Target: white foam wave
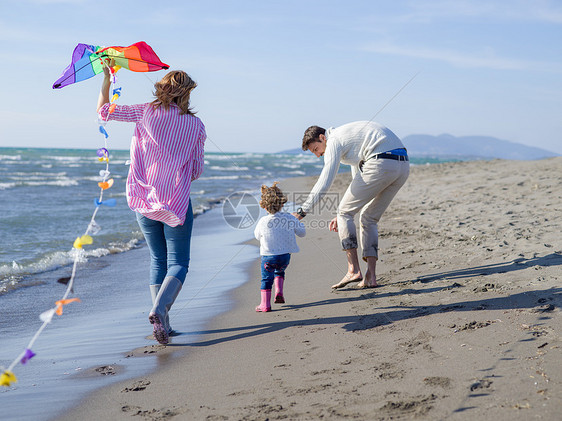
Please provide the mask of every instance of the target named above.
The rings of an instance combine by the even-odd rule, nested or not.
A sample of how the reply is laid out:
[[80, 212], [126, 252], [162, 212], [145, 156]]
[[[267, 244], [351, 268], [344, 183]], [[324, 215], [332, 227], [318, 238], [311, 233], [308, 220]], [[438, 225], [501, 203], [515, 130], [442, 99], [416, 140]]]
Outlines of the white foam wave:
[[237, 157], [244, 158], [261, 159], [265, 157], [266, 156], [265, 154], [255, 153], [244, 153], [236, 156], [239, 156]]
[[291, 156], [291, 158], [287, 160], [295, 163], [305, 164], [316, 163], [318, 162], [318, 158], [312, 154], [308, 154], [310, 155], [301, 155]]
[[257, 159], [261, 159], [265, 157], [265, 154], [247, 153], [243, 153], [241, 154], [206, 154], [206, 159], [210, 162], [217, 160], [220, 161], [235, 161], [238, 159], [244, 159], [248, 158]]
[[21, 155], [0, 155], [0, 160], [4, 161], [8, 160], [15, 161], [21, 161]]
[[74, 261], [73, 252], [76, 249], [66, 252], [58, 251], [48, 255], [36, 262], [33, 262], [29, 264], [18, 264], [17, 262], [13, 261], [11, 265], [4, 265], [0, 266], [0, 277], [3, 278], [16, 275], [25, 275], [43, 272], [49, 270], [69, 264]]
[[56, 186], [63, 187], [79, 185], [77, 181], [72, 179], [63, 179], [65, 180], [60, 179], [62, 180], [44, 181], [34, 181], [22, 183], [23, 185], [34, 186]]
[[74, 162], [83, 161], [90, 161], [82, 157], [64, 156], [58, 156], [52, 155], [54, 156], [42, 156], [41, 158], [46, 160], [65, 161], [70, 161]]
[[209, 166], [208, 168], [209, 170], [222, 171], [249, 171], [249, 167], [241, 166]]
[[11, 172], [9, 176], [13, 179], [27, 180], [30, 179], [40, 179], [58, 177], [63, 177], [68, 174], [65, 172], [48, 173], [42, 172]]
[[276, 167], [290, 168], [293, 169], [300, 168], [301, 166], [302, 165], [298, 164], [280, 163], [274, 163], [273, 165]]
[[248, 175], [233, 175], [231, 176], [216, 176], [200, 177], [199, 180], [227, 180], [246, 179], [253, 178], [252, 176]]
[[206, 160], [205, 158], [206, 163], [209, 163], [213, 161], [218, 161], [231, 160], [235, 159], [235, 155], [210, 155], [206, 154]]
[[10, 264], [0, 265], [0, 278], [4, 280], [7, 279], [13, 279], [14, 277], [41, 273], [61, 267], [73, 264], [75, 259], [80, 263], [88, 262], [88, 258], [95, 258], [127, 251], [136, 247], [139, 241], [135, 238], [125, 243], [110, 243], [107, 246], [88, 250], [84, 249], [80, 250], [74, 249], [65, 252], [59, 251], [48, 254], [39, 260], [28, 264], [20, 264], [14, 261]]
[[17, 186], [17, 183], [0, 183], [0, 190], [5, 190], [13, 188]]

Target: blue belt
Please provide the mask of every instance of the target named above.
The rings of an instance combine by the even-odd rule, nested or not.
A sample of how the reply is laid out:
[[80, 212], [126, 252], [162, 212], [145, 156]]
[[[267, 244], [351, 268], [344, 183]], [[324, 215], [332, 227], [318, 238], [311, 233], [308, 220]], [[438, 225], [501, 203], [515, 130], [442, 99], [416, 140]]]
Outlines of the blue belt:
[[[372, 156], [366, 159], [390, 159], [400, 161], [410, 161], [407, 155], [407, 151], [404, 147], [399, 149], [396, 149], [382, 153], [377, 154]], [[366, 160], [361, 160], [359, 163], [359, 168], [362, 172], [362, 168]]]
[[395, 149], [374, 155], [372, 158], [377, 159], [391, 159], [401, 161], [409, 161], [407, 154], [407, 150], [404, 148], [397, 148], [399, 149]]
[[378, 154], [373, 156], [372, 158], [375, 159], [389, 159], [401, 161], [409, 161], [409, 159], [407, 155], [399, 155], [387, 153], [381, 153], [383, 154]]

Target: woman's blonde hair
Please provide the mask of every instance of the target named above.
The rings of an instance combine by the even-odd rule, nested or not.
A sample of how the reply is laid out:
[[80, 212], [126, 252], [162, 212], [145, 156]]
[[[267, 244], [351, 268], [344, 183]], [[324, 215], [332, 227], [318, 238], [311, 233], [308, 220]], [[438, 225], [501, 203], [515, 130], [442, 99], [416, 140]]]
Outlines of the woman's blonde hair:
[[185, 71], [170, 71], [158, 82], [154, 84], [155, 89], [154, 96], [157, 98], [151, 103], [154, 108], [164, 107], [167, 111], [172, 103], [177, 105], [180, 109], [180, 115], [186, 114], [193, 115], [195, 114], [190, 107], [190, 95], [193, 89], [197, 88], [197, 84]]
[[272, 214], [279, 212], [287, 201], [287, 197], [283, 193], [277, 186], [278, 182], [274, 182], [271, 187], [267, 187], [266, 185], [262, 185], [261, 190], [261, 197], [260, 206], [268, 212]]

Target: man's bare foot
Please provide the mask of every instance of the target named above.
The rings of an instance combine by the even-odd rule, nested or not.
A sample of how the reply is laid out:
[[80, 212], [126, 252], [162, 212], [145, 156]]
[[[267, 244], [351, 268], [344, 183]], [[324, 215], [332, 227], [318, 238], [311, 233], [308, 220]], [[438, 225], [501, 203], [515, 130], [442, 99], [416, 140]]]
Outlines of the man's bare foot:
[[379, 286], [376, 281], [376, 279], [374, 279], [369, 281], [366, 279], [364, 279], [355, 287], [359, 289], [370, 288], [375, 288]]
[[351, 283], [360, 281], [363, 279], [361, 273], [354, 274], [352, 273], [347, 273], [344, 277], [339, 283], [332, 285], [331, 289], [338, 289], [343, 287]]

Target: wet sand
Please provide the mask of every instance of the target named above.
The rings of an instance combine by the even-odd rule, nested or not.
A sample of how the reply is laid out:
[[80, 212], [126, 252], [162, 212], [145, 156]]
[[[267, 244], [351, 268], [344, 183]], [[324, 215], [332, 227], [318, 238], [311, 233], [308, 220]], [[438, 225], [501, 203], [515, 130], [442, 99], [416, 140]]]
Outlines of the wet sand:
[[[190, 330], [189, 321], [178, 317], [171, 323], [184, 332], [168, 346], [151, 345], [134, 351], [137, 356], [149, 349], [158, 359], [157, 372], [102, 388], [57, 420], [139, 419], [154, 420], [310, 420], [489, 419], [500, 420], [559, 419], [562, 408], [561, 324], [562, 233], [562, 158], [537, 161], [478, 161], [413, 167], [410, 178], [380, 221], [380, 259], [377, 266], [380, 288], [356, 289], [354, 284], [333, 292], [330, 286], [341, 279], [347, 267], [336, 235], [323, 227], [332, 214], [329, 210], [306, 217], [307, 237], [298, 240], [302, 252], [294, 254], [286, 275], [285, 304], [274, 304], [271, 313], [257, 313], [253, 310], [259, 299], [258, 257], [247, 282], [223, 297], [224, 305], [236, 304], [203, 329]], [[306, 193], [315, 179], [301, 178], [284, 181], [280, 186], [287, 192]], [[350, 176], [340, 173], [331, 191], [336, 196], [343, 192]], [[177, 355], [178, 347], [187, 351]]]

